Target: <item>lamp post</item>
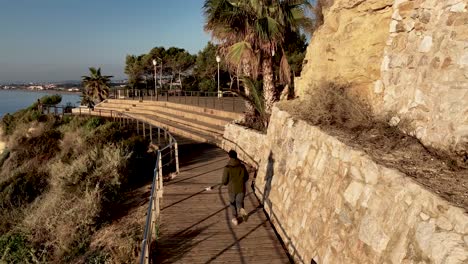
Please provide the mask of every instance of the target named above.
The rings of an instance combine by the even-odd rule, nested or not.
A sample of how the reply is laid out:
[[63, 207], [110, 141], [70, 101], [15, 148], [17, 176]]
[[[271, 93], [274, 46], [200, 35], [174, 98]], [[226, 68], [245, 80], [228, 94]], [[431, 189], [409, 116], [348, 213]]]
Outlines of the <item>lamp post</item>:
[[154, 66], [154, 80], [155, 86], [156, 102], [158, 99], [157, 84], [157, 62], [154, 58], [152, 62]]
[[217, 68], [218, 76], [218, 82], [217, 86], [218, 94], [218, 98], [222, 97], [221, 96], [220, 89], [220, 62], [221, 60], [220, 56], [217, 55], [216, 58], [218, 69]]

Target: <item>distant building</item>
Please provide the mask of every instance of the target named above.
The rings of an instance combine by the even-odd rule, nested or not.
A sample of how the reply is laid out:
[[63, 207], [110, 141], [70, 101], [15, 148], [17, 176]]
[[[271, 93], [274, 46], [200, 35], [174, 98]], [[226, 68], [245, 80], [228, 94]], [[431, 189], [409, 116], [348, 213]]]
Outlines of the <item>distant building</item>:
[[31, 85], [26, 88], [29, 90], [44, 90], [44, 87], [39, 85]]
[[55, 89], [57, 86], [58, 85], [52, 84], [48, 84], [43, 87], [46, 89]]

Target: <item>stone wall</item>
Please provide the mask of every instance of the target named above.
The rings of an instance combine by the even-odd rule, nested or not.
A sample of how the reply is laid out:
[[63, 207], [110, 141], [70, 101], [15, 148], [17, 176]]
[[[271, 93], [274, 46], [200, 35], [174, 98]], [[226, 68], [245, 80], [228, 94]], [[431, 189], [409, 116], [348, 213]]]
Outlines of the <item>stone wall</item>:
[[234, 142], [250, 156], [258, 158], [259, 168], [256, 181], [256, 193], [260, 200], [265, 201], [265, 209], [294, 259], [299, 263], [311, 263], [311, 259], [320, 264], [337, 263], [468, 263], [468, 215], [461, 209], [451, 205], [398, 171], [378, 165], [367, 155], [346, 145], [315, 127], [308, 125], [305, 121], [296, 120], [287, 113], [274, 107], [267, 135], [256, 134], [237, 126], [227, 126], [225, 136], [229, 142]]
[[381, 109], [381, 114], [392, 113], [399, 119], [406, 121], [401, 123], [400, 128], [406, 132], [417, 137], [425, 145], [447, 150], [460, 154], [468, 154], [468, 13], [466, 7], [468, 0], [427, 0], [423, 1], [399, 1], [395, 4], [390, 29], [390, 33], [385, 50], [381, 70], [381, 80], [376, 82], [374, 92], [383, 100], [377, 109]]
[[423, 144], [462, 156], [468, 154], [468, 25], [467, 0], [336, 0], [332, 7], [325, 13], [325, 23], [315, 34], [308, 48], [305, 64], [300, 78], [296, 80], [297, 95], [304, 97], [308, 90], [327, 83], [349, 84], [352, 92], [369, 105], [378, 118], [387, 120], [391, 117], [403, 131], [420, 139]]
[[229, 124], [225, 126], [224, 139], [222, 142], [220, 147], [225, 150], [228, 151], [232, 149], [238, 153], [239, 160], [240, 159], [252, 166], [258, 168], [260, 161], [260, 156], [258, 155], [263, 147], [263, 143], [266, 137], [266, 135], [255, 130], [249, 129], [239, 125], [233, 124]]

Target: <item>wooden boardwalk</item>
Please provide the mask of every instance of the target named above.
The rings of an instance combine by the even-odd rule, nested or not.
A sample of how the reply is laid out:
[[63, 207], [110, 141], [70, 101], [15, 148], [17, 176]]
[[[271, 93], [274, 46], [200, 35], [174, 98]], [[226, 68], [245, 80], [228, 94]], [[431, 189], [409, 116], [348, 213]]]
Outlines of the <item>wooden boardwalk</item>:
[[[248, 221], [235, 226], [231, 222], [231, 216], [226, 186], [219, 189], [223, 169], [228, 159], [227, 154], [219, 148], [205, 144], [183, 145], [180, 150], [181, 164], [181, 172], [177, 177], [165, 183], [162, 204], [160, 233], [158, 241], [153, 247], [153, 263], [266, 263], [270, 264], [291, 262], [276, 235], [250, 187], [245, 198], [245, 207], [250, 216]], [[210, 192], [204, 189], [210, 186], [215, 186]]]

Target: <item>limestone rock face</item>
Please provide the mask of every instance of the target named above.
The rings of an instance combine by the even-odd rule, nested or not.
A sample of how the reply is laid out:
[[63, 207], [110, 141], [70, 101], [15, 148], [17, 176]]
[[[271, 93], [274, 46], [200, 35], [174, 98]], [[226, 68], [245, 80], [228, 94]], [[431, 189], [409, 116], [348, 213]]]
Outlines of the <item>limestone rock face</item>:
[[352, 83], [352, 88], [364, 97], [371, 95], [375, 81], [381, 78], [381, 67], [384, 50], [389, 33], [389, 25], [391, 20], [393, 0], [372, 0], [368, 1], [356, 0], [336, 0], [325, 14], [324, 25], [313, 35], [312, 40], [308, 48], [301, 77], [296, 78], [296, 94], [303, 97], [309, 89], [326, 82], [341, 83]]
[[467, 10], [468, 0], [337, 0], [326, 12], [324, 25], [315, 33], [308, 48], [302, 75], [296, 79], [296, 93], [301, 98], [316, 87], [327, 83], [348, 84], [352, 92], [366, 102], [378, 119], [385, 119], [395, 117], [402, 121], [397, 125], [401, 130], [416, 137], [424, 144], [462, 157], [468, 154], [468, 14]]

